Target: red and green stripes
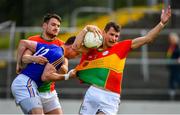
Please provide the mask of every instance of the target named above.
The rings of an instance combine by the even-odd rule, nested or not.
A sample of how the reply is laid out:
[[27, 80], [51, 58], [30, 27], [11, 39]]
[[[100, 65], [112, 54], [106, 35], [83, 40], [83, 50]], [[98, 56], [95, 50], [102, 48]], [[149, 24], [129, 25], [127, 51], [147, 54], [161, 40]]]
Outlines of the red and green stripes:
[[105, 68], [91, 68], [93, 69], [88, 69], [79, 71], [78, 73], [79, 79], [86, 83], [92, 84], [98, 86], [102, 87], [111, 91], [118, 93], [120, 93], [120, 88], [121, 90], [120, 86], [122, 78], [122, 74], [120, 73], [118, 73], [109, 69]]
[[43, 85], [41, 85], [38, 89], [39, 92], [46, 92], [49, 91], [47, 92], [52, 91], [55, 89], [55, 85], [54, 82], [44, 82]]

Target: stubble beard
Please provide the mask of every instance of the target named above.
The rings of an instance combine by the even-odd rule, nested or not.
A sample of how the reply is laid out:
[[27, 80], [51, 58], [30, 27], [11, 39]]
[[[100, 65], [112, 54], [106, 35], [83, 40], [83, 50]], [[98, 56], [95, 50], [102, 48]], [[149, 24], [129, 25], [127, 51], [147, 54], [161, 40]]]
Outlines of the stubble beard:
[[50, 39], [54, 39], [57, 35], [46, 32], [46, 34]]

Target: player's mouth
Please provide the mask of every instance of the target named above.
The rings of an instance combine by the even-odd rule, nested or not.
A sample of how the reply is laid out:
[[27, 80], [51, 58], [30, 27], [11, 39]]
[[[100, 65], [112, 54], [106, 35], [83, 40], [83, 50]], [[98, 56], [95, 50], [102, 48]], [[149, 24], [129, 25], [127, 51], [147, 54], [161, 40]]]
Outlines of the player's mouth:
[[108, 41], [112, 44], [116, 43], [116, 41]]
[[58, 29], [54, 29], [52, 30], [54, 33], [58, 33]]

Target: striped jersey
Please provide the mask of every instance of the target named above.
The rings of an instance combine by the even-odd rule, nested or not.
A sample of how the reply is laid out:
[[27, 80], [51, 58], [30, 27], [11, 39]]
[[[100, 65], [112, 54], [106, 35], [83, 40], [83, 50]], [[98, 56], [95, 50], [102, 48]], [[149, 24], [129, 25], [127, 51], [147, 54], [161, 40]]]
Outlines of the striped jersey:
[[119, 42], [112, 47], [102, 51], [98, 51], [98, 49], [93, 49], [91, 50], [87, 53], [82, 56], [80, 63], [76, 68], [78, 72], [77, 73], [78, 76], [80, 80], [84, 82], [89, 84], [98, 86], [106, 89], [119, 94], [121, 93], [121, 87], [124, 67], [125, 65], [125, 61], [129, 51], [130, 51], [131, 47], [131, 40], [126, 40]]

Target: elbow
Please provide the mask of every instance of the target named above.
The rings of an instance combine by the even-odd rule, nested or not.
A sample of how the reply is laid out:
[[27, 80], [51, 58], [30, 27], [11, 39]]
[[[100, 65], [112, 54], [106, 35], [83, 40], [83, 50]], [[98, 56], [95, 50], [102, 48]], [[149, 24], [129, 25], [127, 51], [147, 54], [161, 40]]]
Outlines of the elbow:
[[27, 40], [20, 40], [19, 45], [24, 46], [28, 45], [27, 44]]
[[20, 44], [25, 44], [26, 42], [26, 40], [20, 40]]

